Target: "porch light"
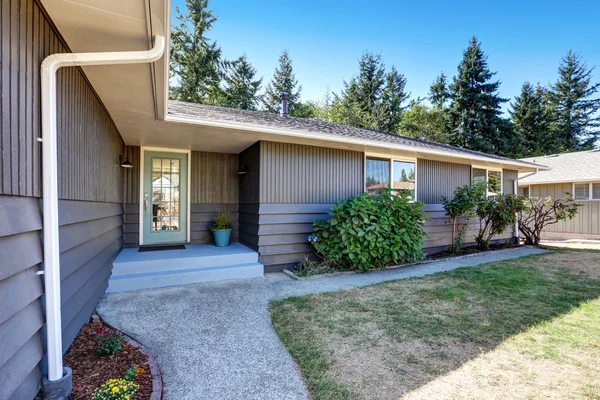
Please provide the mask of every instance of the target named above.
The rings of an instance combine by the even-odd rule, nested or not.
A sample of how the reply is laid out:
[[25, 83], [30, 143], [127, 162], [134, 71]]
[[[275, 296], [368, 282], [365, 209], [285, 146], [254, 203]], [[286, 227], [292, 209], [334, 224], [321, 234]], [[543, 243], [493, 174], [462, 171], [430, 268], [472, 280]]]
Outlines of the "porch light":
[[122, 155], [120, 155], [119, 158], [119, 162], [121, 167], [124, 168], [133, 168], [133, 166], [128, 157], [127, 156], [124, 160]]

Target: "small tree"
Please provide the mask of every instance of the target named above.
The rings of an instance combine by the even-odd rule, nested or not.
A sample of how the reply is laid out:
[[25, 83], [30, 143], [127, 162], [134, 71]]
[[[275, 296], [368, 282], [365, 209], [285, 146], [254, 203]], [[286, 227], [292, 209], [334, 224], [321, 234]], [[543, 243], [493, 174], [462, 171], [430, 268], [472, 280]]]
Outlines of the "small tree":
[[575, 200], [566, 192], [567, 198], [554, 200], [549, 196], [542, 198], [533, 197], [525, 201], [525, 208], [519, 213], [519, 231], [524, 234], [526, 244], [539, 245], [542, 230], [547, 226], [562, 221], [574, 218], [582, 204], [575, 203]]
[[442, 196], [442, 202], [447, 213], [451, 218], [453, 226], [452, 235], [452, 243], [448, 249], [452, 252], [458, 252], [462, 247], [464, 236], [468, 230], [470, 221], [476, 214], [477, 203], [486, 195], [486, 183], [476, 183], [474, 184], [456, 188], [452, 200]]
[[480, 248], [488, 250], [493, 236], [503, 233], [507, 228], [516, 222], [517, 214], [526, 209], [526, 198], [507, 193], [507, 195], [499, 195], [488, 198], [484, 197], [478, 202], [476, 214], [480, 219], [480, 228], [478, 234], [475, 238], [476, 242]]

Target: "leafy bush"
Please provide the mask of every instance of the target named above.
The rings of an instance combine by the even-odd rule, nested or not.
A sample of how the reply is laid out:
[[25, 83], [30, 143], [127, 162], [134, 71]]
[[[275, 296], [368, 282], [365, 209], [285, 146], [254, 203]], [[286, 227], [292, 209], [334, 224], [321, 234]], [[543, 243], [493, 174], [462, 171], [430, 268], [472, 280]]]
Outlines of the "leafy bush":
[[336, 268], [364, 271], [383, 268], [389, 265], [420, 260], [424, 257], [421, 247], [425, 233], [423, 227], [427, 218], [421, 208], [424, 203], [411, 201], [410, 193], [401, 192], [394, 194], [389, 188], [381, 193], [371, 196], [364, 194], [349, 198], [336, 204], [329, 213], [334, 217], [328, 221], [315, 221], [313, 225], [314, 233], [312, 243], [316, 250], [331, 267]]
[[91, 400], [131, 400], [139, 389], [139, 385], [124, 379], [110, 379], [100, 387], [96, 388], [92, 394]]
[[470, 220], [476, 215], [476, 211], [479, 201], [485, 197], [486, 193], [486, 184], [482, 182], [471, 185], [466, 185], [462, 187], [457, 187], [451, 200], [442, 195], [442, 202], [447, 214], [451, 217], [453, 226], [452, 235], [452, 241], [448, 251], [454, 252], [458, 252], [462, 247], [464, 236], [468, 230]]
[[481, 249], [489, 249], [490, 242], [493, 236], [503, 233], [507, 228], [515, 223], [518, 214], [525, 209], [525, 198], [511, 194], [499, 195], [488, 198], [484, 197], [477, 203], [476, 214], [480, 219], [480, 228], [478, 234], [475, 238], [476, 242]]
[[520, 212], [519, 219], [519, 231], [524, 234], [526, 244], [539, 245], [543, 228], [549, 225], [554, 224], [560, 221], [574, 218], [581, 204], [575, 202], [569, 193], [565, 193], [568, 197], [564, 199], [553, 200], [550, 196], [543, 198], [533, 197], [525, 201], [525, 209]]
[[100, 356], [107, 356], [116, 354], [122, 347], [122, 342], [124, 337], [121, 331], [114, 329], [106, 329], [103, 327], [101, 327], [96, 330], [96, 353]]
[[219, 210], [215, 216], [214, 216], [210, 226], [211, 231], [222, 230], [227, 230], [232, 229], [232, 225], [230, 220], [229, 213], [225, 210]]

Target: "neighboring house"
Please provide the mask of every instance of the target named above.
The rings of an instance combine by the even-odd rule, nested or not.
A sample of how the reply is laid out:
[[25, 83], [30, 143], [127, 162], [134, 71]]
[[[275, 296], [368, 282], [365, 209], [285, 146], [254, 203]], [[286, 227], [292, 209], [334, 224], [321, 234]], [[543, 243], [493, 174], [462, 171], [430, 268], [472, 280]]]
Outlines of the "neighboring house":
[[562, 221], [547, 227], [543, 232], [542, 239], [600, 239], [600, 150], [585, 151], [544, 156], [523, 159], [523, 161], [538, 163], [548, 166], [551, 170], [543, 171], [533, 174], [522, 173], [518, 182], [519, 194], [529, 197], [542, 197], [551, 196], [554, 200], [571, 196], [582, 206], [574, 219], [566, 221]]
[[[122, 248], [159, 243], [212, 243], [208, 223], [218, 209], [228, 209], [233, 217], [235, 249], [253, 257], [249, 268], [258, 274], [298, 262], [311, 251], [306, 239], [314, 220], [326, 217], [332, 203], [365, 192], [367, 182], [377, 182], [378, 188], [402, 181], [394, 187], [412, 190], [416, 199], [424, 202], [429, 218], [424, 248], [431, 253], [450, 245], [450, 226], [440, 204], [441, 195], [451, 197], [455, 188], [477, 180], [499, 179], [498, 190], [512, 194], [518, 172], [532, 172], [544, 166], [368, 130], [269, 114], [168, 101], [168, 53], [171, 2], [160, 0], [106, 0], [99, 2], [56, 0], [4, 0], [0, 9], [2, 35], [0, 140], [0, 399], [33, 399], [48, 365], [41, 360], [50, 348], [65, 351], [106, 290], [115, 259], [126, 253]], [[154, 63], [60, 68], [56, 77], [58, 172], [53, 176], [51, 156], [42, 160], [42, 148], [52, 142], [45, 129], [41, 144], [41, 62], [52, 53], [119, 51], [145, 51], [161, 44], [156, 34], [166, 37], [164, 56]], [[52, 202], [52, 196], [43, 196], [42, 173], [58, 180], [58, 238], [52, 235], [52, 225], [42, 231], [42, 202]], [[154, 284], [165, 284], [172, 270], [182, 264], [163, 251], [158, 270], [143, 270], [157, 264], [141, 262], [135, 267]], [[44, 289], [44, 282], [58, 267], [52, 259], [43, 264], [45, 251], [60, 251], [60, 281]], [[179, 283], [207, 280], [199, 257], [192, 275], [177, 274]], [[211, 268], [211, 279], [236, 276], [237, 268]], [[46, 343], [47, 324], [58, 327], [58, 342]], [[55, 307], [43, 307], [43, 299], [60, 299]], [[42, 248], [42, 232], [52, 238]], [[131, 257], [142, 254], [127, 248]], [[218, 257], [228, 256], [226, 247]], [[51, 207], [44, 217], [53, 216]], [[203, 247], [194, 247], [201, 255]]]

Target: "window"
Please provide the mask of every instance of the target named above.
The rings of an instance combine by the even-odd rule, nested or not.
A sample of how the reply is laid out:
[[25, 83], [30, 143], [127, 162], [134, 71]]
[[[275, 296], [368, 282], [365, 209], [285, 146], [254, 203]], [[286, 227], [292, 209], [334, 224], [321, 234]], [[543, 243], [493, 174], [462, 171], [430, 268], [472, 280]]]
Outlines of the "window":
[[472, 179], [473, 183], [487, 182], [488, 186], [487, 190], [488, 192], [488, 196], [492, 196], [497, 195], [502, 193], [502, 170], [495, 170], [480, 168], [472, 168]]
[[411, 194], [413, 201], [416, 197], [416, 163], [411, 161], [395, 160], [389, 159], [373, 158], [369, 157], [366, 159], [365, 178], [365, 184], [366, 192], [370, 195], [374, 195], [381, 192], [386, 188], [391, 188], [395, 191], [408, 190]]
[[592, 186], [592, 199], [595, 200], [600, 200], [600, 183], [593, 183]]
[[574, 199], [577, 200], [588, 200], [590, 192], [589, 193], [590, 184], [586, 183], [582, 183], [584, 184], [574, 184]]

